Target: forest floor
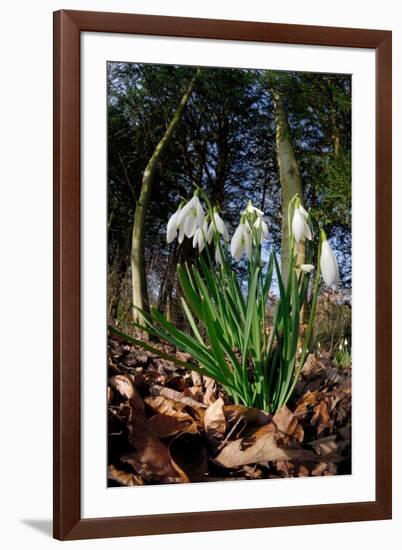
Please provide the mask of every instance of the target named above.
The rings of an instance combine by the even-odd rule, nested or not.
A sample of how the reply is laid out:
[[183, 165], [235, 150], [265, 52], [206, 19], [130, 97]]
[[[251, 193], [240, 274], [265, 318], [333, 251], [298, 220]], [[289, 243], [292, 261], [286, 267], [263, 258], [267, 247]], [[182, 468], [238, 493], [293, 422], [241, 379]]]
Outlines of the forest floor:
[[[127, 486], [152, 484], [333, 475], [351, 473], [351, 368], [337, 369], [324, 353], [320, 357], [309, 355], [292, 399], [273, 416], [257, 409], [232, 404], [225, 394], [221, 392], [213, 380], [196, 374], [110, 335], [109, 340], [108, 430], [108, 474], [109, 486]], [[155, 345], [183, 360], [191, 358], [167, 345]]]

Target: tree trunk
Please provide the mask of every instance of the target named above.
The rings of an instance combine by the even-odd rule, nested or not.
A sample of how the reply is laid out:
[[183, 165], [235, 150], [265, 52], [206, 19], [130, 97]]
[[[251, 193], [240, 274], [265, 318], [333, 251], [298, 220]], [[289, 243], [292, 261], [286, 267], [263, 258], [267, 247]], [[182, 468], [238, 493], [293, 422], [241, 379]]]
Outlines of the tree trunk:
[[[287, 115], [281, 94], [276, 90], [271, 88], [271, 93], [273, 97], [275, 108], [276, 140], [276, 151], [280, 177], [282, 207], [282, 248], [281, 257], [282, 275], [285, 281], [287, 280], [289, 264], [288, 219], [288, 207], [290, 201], [296, 193], [299, 195], [301, 204], [304, 205], [302, 184], [299, 167], [296, 158], [291, 138]], [[305, 260], [305, 242], [300, 242], [296, 247], [297, 265], [303, 264]]]
[[144, 311], [149, 311], [146, 277], [145, 260], [145, 249], [144, 244], [146, 215], [149, 202], [151, 196], [153, 176], [157, 165], [173, 134], [191, 94], [196, 76], [194, 76], [187, 87], [181, 99], [180, 103], [169, 124], [162, 138], [157, 145], [144, 171], [140, 193], [135, 210], [132, 236], [131, 259], [132, 283], [133, 316], [134, 322], [143, 323], [143, 317], [136, 307]]

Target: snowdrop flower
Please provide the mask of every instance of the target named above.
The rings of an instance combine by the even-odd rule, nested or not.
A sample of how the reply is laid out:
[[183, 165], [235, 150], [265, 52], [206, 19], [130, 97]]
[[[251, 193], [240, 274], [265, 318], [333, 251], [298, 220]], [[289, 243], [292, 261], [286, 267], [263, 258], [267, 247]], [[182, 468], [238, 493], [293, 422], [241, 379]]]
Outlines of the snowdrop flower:
[[178, 229], [178, 220], [181, 208], [181, 204], [178, 209], [170, 218], [167, 225], [167, 243], [169, 244], [177, 237]]
[[186, 219], [190, 212], [192, 208], [196, 206], [196, 195], [195, 195], [181, 208], [177, 221], [178, 226], [182, 225], [183, 226]]
[[251, 257], [251, 246], [250, 229], [246, 228], [243, 217], [242, 217], [241, 221], [234, 234], [231, 241], [231, 254], [236, 260], [240, 260], [240, 259], [245, 252], [247, 257], [250, 261]]
[[305, 209], [301, 206], [299, 201], [297, 201], [295, 206], [292, 223], [292, 232], [295, 239], [297, 243], [305, 239], [312, 240], [312, 235], [307, 219], [308, 221], [309, 216]]
[[189, 238], [193, 237], [197, 230], [203, 226], [205, 218], [204, 210], [197, 194], [194, 194], [192, 198], [185, 204], [181, 203], [177, 211], [170, 218], [167, 225], [167, 242], [170, 243], [178, 236], [178, 241], [181, 245], [186, 235]]
[[303, 272], [307, 273], [311, 273], [315, 268], [315, 266], [311, 264], [302, 264], [301, 266], [300, 264], [300, 268]]
[[213, 217], [214, 215], [214, 220], [217, 231], [222, 235], [223, 239], [227, 242], [229, 241], [229, 234], [226, 225], [220, 216], [217, 212], [214, 212]]
[[215, 260], [217, 264], [222, 265], [223, 262], [219, 246], [217, 246], [215, 250]]
[[320, 267], [322, 276], [325, 283], [328, 287], [332, 288], [336, 288], [339, 283], [339, 270], [336, 258], [327, 239], [325, 232], [321, 229], [321, 235], [322, 239], [321, 250]]
[[208, 244], [211, 244], [214, 235], [215, 229], [213, 221], [211, 221], [209, 225], [206, 237], [207, 239]]
[[252, 204], [252, 201], [249, 201], [246, 208], [244, 212], [246, 214], [256, 215], [257, 217], [261, 218], [264, 216], [264, 212], [256, 207]]
[[184, 231], [185, 235], [189, 238], [193, 237], [194, 234], [198, 228], [202, 227], [205, 217], [204, 211], [200, 202], [198, 196], [194, 196], [192, 200], [193, 202], [191, 208], [187, 212], [184, 221]]
[[258, 216], [256, 221], [253, 224], [256, 230], [261, 232], [261, 234], [262, 238], [266, 239], [268, 236], [268, 227], [262, 216]]
[[184, 224], [182, 224], [178, 226], [179, 231], [178, 236], [178, 241], [180, 245], [183, 242], [185, 234], [184, 231]]
[[193, 248], [198, 247], [199, 253], [201, 253], [205, 246], [206, 242], [205, 238], [207, 233], [208, 225], [206, 221], [205, 220], [202, 228], [200, 227], [195, 231], [193, 239]]

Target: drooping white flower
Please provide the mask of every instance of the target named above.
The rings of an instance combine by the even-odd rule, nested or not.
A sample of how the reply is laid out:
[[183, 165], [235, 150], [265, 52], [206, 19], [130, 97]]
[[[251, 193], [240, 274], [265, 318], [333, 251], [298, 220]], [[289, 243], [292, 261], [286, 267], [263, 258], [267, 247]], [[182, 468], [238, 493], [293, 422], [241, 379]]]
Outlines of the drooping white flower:
[[311, 264], [302, 264], [300, 267], [301, 270], [306, 273], [311, 273], [315, 268], [315, 266]]
[[181, 206], [179, 206], [178, 210], [171, 216], [168, 222], [167, 227], [167, 243], [169, 244], [176, 238], [178, 231], [178, 224], [177, 224], [181, 208]]
[[185, 219], [184, 222], [184, 231], [185, 235], [189, 238], [193, 237], [194, 234], [197, 229], [197, 217], [195, 209], [192, 209]]
[[268, 236], [268, 227], [262, 216], [258, 216], [256, 221], [254, 222], [254, 226], [257, 231], [261, 231], [261, 237], [265, 240]]
[[304, 217], [306, 219], [310, 218], [308, 213], [300, 203], [299, 205], [299, 209], [301, 213]]
[[253, 205], [251, 201], [249, 201], [246, 208], [244, 213], [249, 214], [255, 215], [259, 217], [263, 217], [264, 216], [264, 212]]
[[325, 283], [328, 287], [333, 288], [337, 287], [339, 283], [339, 271], [338, 264], [336, 258], [328, 241], [324, 232], [322, 230], [322, 241], [321, 248], [320, 267], [322, 276]]
[[236, 229], [231, 241], [231, 254], [236, 260], [240, 260], [240, 259], [245, 252], [248, 259], [251, 260], [251, 241], [250, 230], [246, 226], [242, 220], [239, 225]]
[[215, 250], [215, 260], [217, 264], [222, 265], [223, 262], [219, 246], [217, 246]]
[[207, 235], [207, 240], [208, 244], [212, 244], [211, 243], [213, 239], [214, 233], [215, 230], [213, 221], [211, 221], [208, 228]]
[[312, 240], [312, 236], [310, 228], [307, 222], [308, 214], [300, 204], [295, 207], [293, 216], [292, 225], [292, 232], [295, 239], [297, 243], [305, 239]]
[[181, 208], [177, 221], [177, 225], [180, 226], [184, 226], [184, 222], [190, 211], [196, 204], [196, 197], [195, 195]]
[[177, 224], [179, 228], [182, 227], [184, 228], [184, 233], [188, 238], [192, 238], [197, 229], [202, 226], [205, 218], [205, 214], [202, 206], [198, 196], [194, 195], [186, 205], [181, 209], [177, 219]]
[[217, 231], [222, 235], [223, 239], [227, 242], [229, 241], [229, 234], [226, 225], [220, 216], [217, 212], [214, 212], [213, 217], [214, 215], [214, 220]]
[[202, 227], [197, 228], [197, 229], [194, 234], [193, 241], [193, 248], [198, 247], [199, 253], [201, 253], [204, 248], [205, 248], [208, 225], [206, 221], [204, 221], [204, 223]]
[[180, 245], [183, 242], [185, 234], [184, 231], [184, 224], [180, 224], [182, 225], [178, 225], [179, 232], [178, 237], [178, 241]]

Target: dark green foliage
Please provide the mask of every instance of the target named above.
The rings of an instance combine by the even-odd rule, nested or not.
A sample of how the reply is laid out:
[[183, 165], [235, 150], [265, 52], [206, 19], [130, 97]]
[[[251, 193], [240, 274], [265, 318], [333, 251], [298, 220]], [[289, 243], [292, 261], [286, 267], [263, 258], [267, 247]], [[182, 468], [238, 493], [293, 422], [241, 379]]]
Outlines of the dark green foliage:
[[[181, 315], [180, 298], [176, 276], [176, 263], [196, 259], [188, 239], [179, 247], [176, 242], [166, 246], [165, 231], [168, 218], [177, 208], [177, 195], [188, 198], [195, 183], [203, 188], [214, 203], [219, 203], [226, 221], [232, 229], [238, 221], [239, 212], [250, 198], [265, 211], [271, 222], [267, 253], [273, 246], [279, 254], [281, 231], [280, 189], [275, 150], [275, 129], [273, 105], [269, 90], [270, 78], [279, 86], [286, 104], [290, 129], [301, 172], [305, 199], [316, 227], [321, 225], [332, 235], [341, 254], [340, 268], [344, 286], [350, 284], [351, 252], [351, 80], [349, 76], [208, 68], [201, 68], [194, 90], [179, 125], [156, 170], [146, 230], [146, 257], [149, 299], [165, 313], [167, 309], [172, 316]], [[113, 319], [122, 318], [130, 308], [128, 287], [129, 283], [130, 247], [134, 211], [145, 166], [176, 108], [184, 86], [194, 72], [194, 67], [116, 63], [108, 63], [108, 254], [110, 283], [109, 288], [109, 316]], [[246, 278], [245, 266], [240, 263], [235, 269]]]

